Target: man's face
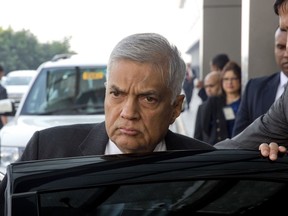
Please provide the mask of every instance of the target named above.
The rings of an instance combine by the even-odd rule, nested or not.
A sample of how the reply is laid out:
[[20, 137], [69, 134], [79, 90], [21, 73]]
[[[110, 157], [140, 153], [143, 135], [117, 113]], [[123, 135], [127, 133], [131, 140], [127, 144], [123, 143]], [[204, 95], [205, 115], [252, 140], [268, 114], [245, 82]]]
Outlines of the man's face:
[[221, 92], [221, 83], [219, 79], [217, 77], [213, 76], [208, 78], [204, 80], [204, 86], [206, 93], [208, 97], [215, 96], [219, 95]]
[[275, 34], [275, 45], [274, 49], [275, 59], [277, 64], [286, 75], [288, 76], [288, 56], [286, 50], [287, 32], [279, 30], [277, 30]]
[[177, 101], [171, 105], [171, 93], [164, 83], [161, 74], [152, 67], [151, 64], [139, 63], [127, 60], [121, 60], [113, 64], [109, 73], [109, 77], [106, 88], [105, 105], [105, 115], [106, 129], [109, 137], [118, 147], [123, 153], [152, 152], [156, 146], [165, 136], [169, 127], [180, 114], [184, 97], [183, 95], [177, 97]]

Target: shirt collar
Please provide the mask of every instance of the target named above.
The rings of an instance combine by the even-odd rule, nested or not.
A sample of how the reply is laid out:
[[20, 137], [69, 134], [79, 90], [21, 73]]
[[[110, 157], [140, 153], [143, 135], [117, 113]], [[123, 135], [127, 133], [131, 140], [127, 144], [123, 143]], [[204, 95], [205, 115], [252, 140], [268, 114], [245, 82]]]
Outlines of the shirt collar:
[[[116, 154], [123, 154], [123, 153], [112, 140], [109, 139], [109, 141], [107, 145], [106, 144], [105, 155]], [[165, 140], [163, 140], [159, 143], [158, 143], [154, 150], [154, 152], [162, 151], [166, 151], [167, 150]]]
[[281, 71], [280, 76], [280, 87], [284, 87], [288, 80], [288, 77], [283, 73], [285, 72]]

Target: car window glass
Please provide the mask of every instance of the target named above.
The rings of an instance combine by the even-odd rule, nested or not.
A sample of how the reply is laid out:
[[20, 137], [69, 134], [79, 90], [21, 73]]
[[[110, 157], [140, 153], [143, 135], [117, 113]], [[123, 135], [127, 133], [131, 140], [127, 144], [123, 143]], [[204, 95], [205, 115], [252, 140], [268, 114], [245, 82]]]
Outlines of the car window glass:
[[74, 114], [84, 114], [95, 113], [104, 114], [104, 108], [105, 87], [106, 77], [106, 67], [63, 67], [59, 68], [47, 68], [40, 72], [40, 74], [35, 81], [25, 101], [21, 114], [35, 115], [55, 114], [67, 115]]
[[14, 76], [16, 77], [11, 76], [11, 77], [8, 76], [5, 81], [5, 85], [28, 85], [32, 78], [33, 77], [18, 76], [20, 77]]
[[153, 215], [169, 215], [174, 212], [178, 215], [190, 215], [194, 212], [203, 214], [212, 213], [219, 215], [228, 214], [243, 214], [261, 206], [265, 205], [264, 201], [274, 196], [280, 191], [288, 187], [283, 183], [249, 180], [211, 180], [207, 181], [203, 180], [197, 180], [195, 181], [178, 181], [143, 184], [123, 185], [119, 186], [115, 185], [94, 188], [92, 187], [77, 189], [54, 191], [47, 193], [39, 193], [40, 215], [53, 215], [60, 212], [64, 214], [82, 213], [79, 215], [96, 215], [101, 216], [112, 215], [135, 215], [135, 213], [142, 215], [150, 214]]

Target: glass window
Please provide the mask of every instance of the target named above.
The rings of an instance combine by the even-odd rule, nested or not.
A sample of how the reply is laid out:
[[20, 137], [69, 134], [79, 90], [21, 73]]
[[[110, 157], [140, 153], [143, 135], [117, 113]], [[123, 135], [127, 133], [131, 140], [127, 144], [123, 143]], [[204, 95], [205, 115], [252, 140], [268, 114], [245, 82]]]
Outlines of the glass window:
[[[270, 210], [277, 207], [277, 202], [273, 202], [277, 193], [288, 187], [283, 183], [249, 180], [191, 180], [187, 181], [162, 182], [143, 184], [121, 185], [114, 185], [102, 187], [88, 188], [82, 188], [74, 190], [66, 190], [63, 188], [59, 191], [45, 192], [39, 194], [40, 216], [49, 215], [54, 215], [60, 212], [64, 215], [95, 215], [99, 216], [142, 215], [199, 215], [213, 214], [218, 215], [239, 215], [237, 214], [245, 215], [255, 208], [264, 208], [266, 204], [270, 201]], [[274, 203], [275, 207], [271, 207], [272, 203]]]
[[104, 114], [105, 83], [106, 81], [106, 67], [82, 67], [84, 68], [76, 67], [63, 67], [59, 68], [48, 68], [40, 72], [40, 73], [33, 85], [25, 101], [21, 114], [32, 115], [59, 114], [63, 115], [84, 114], [94, 113], [99, 114]]
[[24, 76], [18, 76], [20, 77], [14, 76], [10, 76], [12, 77], [7, 76], [7, 78], [5, 80], [5, 85], [29, 85], [30, 80], [31, 82], [32, 77], [26, 76], [28, 77]]

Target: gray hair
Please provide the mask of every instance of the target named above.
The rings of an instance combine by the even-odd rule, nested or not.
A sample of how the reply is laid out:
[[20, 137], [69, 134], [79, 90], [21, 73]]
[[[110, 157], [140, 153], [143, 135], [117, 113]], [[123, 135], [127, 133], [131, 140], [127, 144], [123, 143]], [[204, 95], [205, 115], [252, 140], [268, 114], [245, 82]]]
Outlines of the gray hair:
[[[186, 65], [184, 61], [181, 57], [181, 55], [176, 46], [169, 43], [167, 39], [160, 35], [155, 33], [140, 33], [131, 35], [121, 40], [115, 47], [112, 51], [109, 59], [107, 71], [109, 78], [109, 72], [114, 62], [120, 60], [125, 59], [142, 63], [151, 63], [156, 69], [158, 71], [162, 73], [162, 77], [165, 84], [171, 91], [172, 95], [172, 104], [176, 99], [177, 95], [181, 94], [183, 80], [184, 80], [186, 69]], [[168, 77], [164, 75], [168, 69]]]

